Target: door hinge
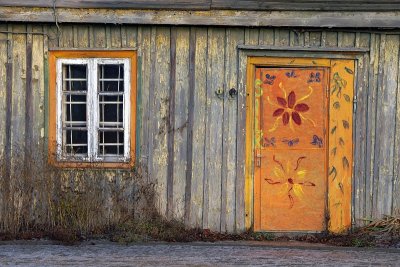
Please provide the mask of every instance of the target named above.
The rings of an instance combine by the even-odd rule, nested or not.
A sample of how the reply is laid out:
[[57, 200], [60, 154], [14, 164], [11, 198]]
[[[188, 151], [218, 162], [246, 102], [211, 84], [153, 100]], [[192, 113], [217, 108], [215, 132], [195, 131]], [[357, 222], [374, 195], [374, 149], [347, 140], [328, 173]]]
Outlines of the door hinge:
[[357, 109], [357, 97], [358, 96], [354, 95], [353, 100], [353, 113], [356, 113]]

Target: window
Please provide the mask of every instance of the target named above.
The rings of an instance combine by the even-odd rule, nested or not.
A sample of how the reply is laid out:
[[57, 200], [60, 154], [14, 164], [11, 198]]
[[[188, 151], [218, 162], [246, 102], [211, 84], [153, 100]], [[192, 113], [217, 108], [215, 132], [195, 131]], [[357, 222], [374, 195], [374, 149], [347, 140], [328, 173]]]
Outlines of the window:
[[[50, 72], [51, 87], [49, 92], [54, 94], [50, 99], [50, 122], [49, 129], [55, 129], [54, 134], [49, 130], [49, 145], [52, 155], [52, 161], [56, 163], [63, 163], [72, 166], [77, 163], [103, 163], [111, 167], [125, 165], [132, 165], [134, 154], [134, 133], [135, 120], [134, 116], [135, 104], [134, 72], [135, 66], [135, 58], [132, 54], [128, 57], [124, 57], [128, 52], [121, 54], [113, 52], [71, 52], [60, 51], [51, 53], [50, 64], [55, 66], [55, 72]], [[119, 57], [111, 57], [112, 53]]]

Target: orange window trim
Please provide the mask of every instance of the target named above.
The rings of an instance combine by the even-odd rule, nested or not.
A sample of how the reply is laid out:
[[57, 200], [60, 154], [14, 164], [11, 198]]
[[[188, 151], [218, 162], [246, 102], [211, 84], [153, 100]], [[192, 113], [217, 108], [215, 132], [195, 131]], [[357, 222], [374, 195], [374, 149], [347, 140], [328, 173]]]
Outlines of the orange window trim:
[[[136, 105], [137, 83], [137, 55], [136, 51], [129, 51], [125, 50], [117, 51], [65, 51], [66, 50], [58, 51], [49, 51], [49, 104], [48, 102], [49, 109], [48, 142], [48, 159], [49, 163], [55, 166], [65, 168], [103, 168], [126, 169], [132, 168], [135, 162], [136, 134]], [[130, 137], [130, 161], [121, 163], [117, 162], [92, 162], [58, 161], [56, 154], [57, 147], [56, 136], [56, 118], [57, 110], [56, 87], [56, 79], [57, 75], [56, 70], [56, 62], [58, 58], [66, 58], [64, 59], [78, 58], [129, 58], [131, 62], [131, 81], [130, 102], [131, 106]]]

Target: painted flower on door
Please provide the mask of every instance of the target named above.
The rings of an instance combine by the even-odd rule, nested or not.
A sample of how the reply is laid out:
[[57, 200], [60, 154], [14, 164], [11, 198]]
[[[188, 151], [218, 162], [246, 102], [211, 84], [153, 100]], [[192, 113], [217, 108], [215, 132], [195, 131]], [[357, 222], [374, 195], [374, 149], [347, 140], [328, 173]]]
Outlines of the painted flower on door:
[[315, 183], [308, 181], [303, 181], [308, 171], [300, 168], [301, 161], [307, 158], [304, 156], [298, 158], [295, 166], [292, 166], [291, 162], [289, 161], [286, 162], [286, 168], [280, 161], [276, 159], [274, 154], [273, 159], [277, 166], [272, 170], [273, 174], [278, 180], [271, 179], [269, 178], [265, 178], [265, 181], [272, 185], [283, 185], [282, 190], [283, 193], [287, 194], [290, 204], [290, 208], [292, 208], [295, 202], [294, 197], [301, 198], [304, 193], [303, 187], [308, 186], [315, 187], [316, 185]]
[[282, 83], [280, 83], [279, 87], [282, 91], [284, 97], [278, 96], [276, 99], [277, 103], [273, 103], [268, 96], [267, 99], [270, 104], [276, 108], [271, 115], [276, 118], [273, 127], [268, 131], [271, 132], [275, 131], [278, 127], [280, 120], [284, 126], [290, 125], [288, 126], [294, 131], [293, 123], [299, 126], [305, 121], [310, 121], [315, 128], [315, 122], [309, 118], [306, 117], [304, 113], [306, 113], [310, 108], [308, 104], [302, 101], [306, 100], [312, 95], [313, 89], [310, 85], [309, 88], [309, 93], [303, 97], [297, 98], [296, 93], [292, 90], [288, 95]]

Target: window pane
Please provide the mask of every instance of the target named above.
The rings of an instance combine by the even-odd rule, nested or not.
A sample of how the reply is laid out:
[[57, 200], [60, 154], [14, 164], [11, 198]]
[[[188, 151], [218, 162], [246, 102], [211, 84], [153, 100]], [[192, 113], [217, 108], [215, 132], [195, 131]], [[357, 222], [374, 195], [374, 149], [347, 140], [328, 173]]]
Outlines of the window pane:
[[65, 113], [65, 122], [86, 122], [86, 95], [67, 95], [66, 94], [64, 103], [66, 108]]
[[99, 132], [99, 150], [100, 156], [111, 155], [118, 155], [120, 156], [124, 154], [124, 135], [123, 131], [106, 131], [102, 130], [100, 131]]
[[68, 81], [67, 79], [64, 83], [64, 91], [83, 91], [87, 90], [87, 82], [85, 81]]
[[100, 78], [113, 79], [119, 78], [122, 79], [124, 78], [124, 65], [122, 64], [103, 64], [105, 65], [100, 65], [101, 67], [101, 74]]
[[63, 94], [62, 103], [63, 119], [62, 123], [63, 131], [62, 142], [64, 156], [74, 157], [75, 156], [86, 156], [88, 152], [87, 112], [87, 66], [85, 65], [64, 64], [62, 77], [63, 81]]
[[104, 81], [100, 81], [100, 91], [103, 92], [122, 92], [123, 90], [123, 85], [124, 87], [123, 81], [106, 81], [102, 80]]
[[124, 68], [123, 64], [107, 64], [103, 65], [99, 65], [99, 91], [102, 92], [123, 92], [124, 90]]
[[118, 124], [119, 126], [118, 122], [121, 123], [123, 122], [123, 95], [114, 96], [106, 95], [100, 95], [99, 98], [100, 120], [99, 118], [100, 123], [107, 122], [115, 122], [117, 126]]
[[64, 66], [66, 69], [66, 77], [71, 78], [82, 78], [86, 79], [87, 75], [86, 76], [87, 69], [86, 65], [64, 65]]
[[86, 91], [87, 89], [87, 67], [86, 65], [82, 65], [64, 64], [63, 67], [63, 91]]
[[85, 130], [65, 130], [64, 133], [64, 151], [70, 156], [78, 155], [87, 154], [87, 131]]

